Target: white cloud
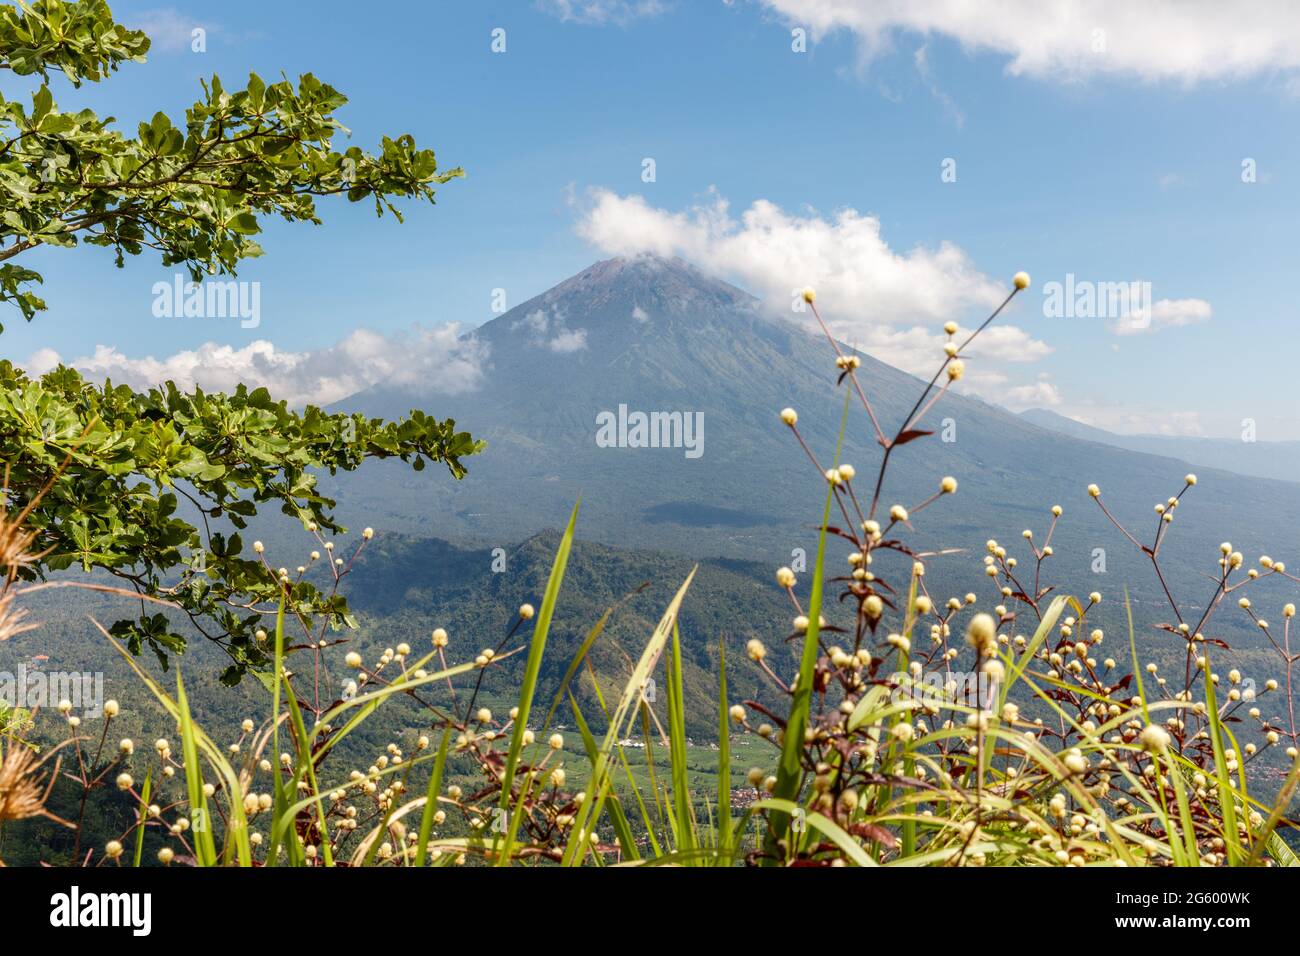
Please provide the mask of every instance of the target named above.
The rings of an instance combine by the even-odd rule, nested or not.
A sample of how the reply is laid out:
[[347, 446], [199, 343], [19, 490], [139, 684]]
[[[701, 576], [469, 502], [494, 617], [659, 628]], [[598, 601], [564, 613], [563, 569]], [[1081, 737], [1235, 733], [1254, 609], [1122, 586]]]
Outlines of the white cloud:
[[537, 7], [565, 22], [599, 25], [614, 23], [622, 25], [639, 18], [657, 16], [667, 11], [667, 4], [659, 0], [538, 0]]
[[1059, 413], [1087, 425], [1119, 434], [1150, 434], [1173, 436], [1204, 436], [1206, 432], [1199, 412], [1190, 410], [1175, 411], [1136, 407], [1126, 404], [1105, 404], [1086, 402], [1066, 405], [1057, 409]]
[[755, 201], [737, 220], [731, 216], [727, 201], [712, 190], [706, 201], [679, 213], [650, 206], [643, 197], [596, 189], [589, 191], [575, 228], [582, 237], [608, 254], [629, 256], [644, 252], [665, 256], [679, 255], [707, 270], [733, 276], [756, 294], [788, 312], [795, 290], [813, 285], [829, 319], [837, 316], [848, 334], [865, 326], [941, 322], [970, 307], [990, 308], [1002, 300], [1007, 287], [982, 274], [959, 247], [945, 241], [934, 248], [918, 246], [904, 253], [893, 250], [883, 238], [879, 219], [847, 207], [826, 218], [812, 210], [796, 216], [765, 200]]
[[1212, 317], [1212, 308], [1209, 302], [1196, 298], [1176, 299], [1178, 300], [1164, 299], [1158, 300], [1154, 303], [1152, 313], [1152, 323], [1155, 328], [1179, 327], [1206, 322]]
[[[943, 349], [948, 337], [934, 329], [920, 326], [896, 329], [880, 326], [866, 327], [860, 337], [843, 339], [847, 343], [893, 366], [926, 378], [935, 371], [943, 360]], [[991, 363], [1032, 363], [1043, 359], [1053, 351], [1050, 346], [1017, 327], [994, 325], [985, 330], [964, 353], [973, 377], [964, 381], [967, 389], [985, 394], [986, 390], [971, 387], [978, 374]], [[961, 329], [956, 337], [960, 342], [972, 330]], [[989, 386], [1005, 384], [1006, 376], [1001, 375]]]
[[526, 335], [531, 345], [561, 354], [579, 351], [586, 348], [587, 333], [586, 329], [580, 328], [571, 330], [567, 328], [564, 315], [557, 309], [553, 315], [549, 315], [544, 309], [538, 309], [511, 323], [511, 330], [521, 332]]
[[522, 318], [511, 323], [511, 331], [524, 331], [535, 340], [542, 339], [549, 328], [549, 318], [545, 310], [539, 309], [527, 314]]
[[[795, 216], [762, 199], [734, 220], [725, 199], [711, 191], [707, 201], [681, 213], [655, 208], [638, 196], [621, 196], [605, 189], [590, 190], [576, 226], [578, 233], [607, 254], [680, 256], [708, 271], [728, 276], [760, 297], [774, 314], [816, 325], [811, 312], [793, 313], [796, 291], [811, 285], [817, 292], [817, 305], [833, 336], [900, 369], [928, 378], [944, 360], [942, 323], [978, 309], [978, 320], [1005, 298], [1007, 289], [979, 271], [961, 249], [948, 242], [898, 253], [884, 240], [878, 218], [845, 208], [826, 218], [811, 210]], [[1029, 385], [1014, 384], [998, 365], [1036, 363], [1051, 353], [1053, 348], [1021, 328], [1000, 321], [987, 328], [966, 352], [968, 372], [959, 389], [1001, 404], [1054, 404], [1060, 401], [1054, 386], [1039, 382]], [[962, 342], [974, 326], [958, 328], [957, 339]]]
[[1040, 380], [1030, 384], [1010, 387], [1003, 392], [1003, 403], [1012, 409], [1019, 410], [1035, 407], [1047, 407], [1061, 404], [1062, 398], [1056, 386], [1045, 380]]
[[[1008, 287], [981, 272], [962, 249], [950, 242], [896, 251], [885, 240], [879, 219], [848, 207], [826, 217], [812, 209], [793, 214], [766, 200], [758, 200], [736, 218], [716, 190], [687, 210], [675, 211], [654, 207], [642, 197], [593, 188], [579, 204], [576, 232], [606, 254], [628, 256], [644, 253], [682, 257], [707, 271], [727, 276], [757, 295], [774, 314], [815, 325], [812, 313], [793, 313], [798, 291], [809, 285], [817, 291], [816, 303], [833, 336], [905, 371], [928, 378], [939, 366], [947, 339], [940, 327], [951, 318], [959, 322], [958, 342], [1004, 298]], [[1007, 314], [986, 329], [965, 352], [968, 370], [959, 390], [1014, 409], [1065, 404], [1059, 389], [1044, 376], [1027, 382], [1023, 371], [1010, 375], [1007, 370], [1043, 361], [1054, 349], [1024, 328], [1005, 321]], [[1158, 299], [1143, 314], [1151, 331], [1207, 321], [1213, 312], [1209, 303], [1200, 299]], [[1173, 428], [1190, 435], [1199, 423], [1151, 418], [1150, 431]], [[1144, 330], [1128, 319], [1111, 327], [1118, 335]], [[538, 334], [548, 334], [544, 316], [529, 322], [544, 322]]]
[[[932, 371], [942, 356], [941, 324], [970, 310], [990, 310], [1004, 299], [1007, 289], [979, 271], [961, 249], [947, 241], [932, 249], [920, 245], [906, 252], [894, 251], [882, 236], [879, 218], [845, 208], [826, 218], [811, 210], [796, 216], [763, 199], [755, 202], [737, 220], [731, 216], [726, 200], [713, 191], [705, 202], [679, 213], [652, 207], [643, 197], [596, 189], [589, 192], [576, 226], [580, 235], [607, 254], [680, 256], [709, 271], [732, 277], [784, 317], [813, 321], [812, 315], [791, 312], [799, 289], [815, 287], [819, 309], [835, 337], [912, 372]], [[1017, 327], [998, 322], [978, 339], [971, 356], [1017, 362], [1036, 361], [1050, 352], [1050, 347]]]
[[1062, 404], [1063, 399], [1057, 387], [1051, 382], [1047, 373], [1040, 373], [1034, 381], [1015, 385], [1006, 373], [994, 368], [978, 367], [969, 372], [962, 380], [960, 391], [966, 394], [974, 395], [986, 401], [1016, 411], [1039, 407], [1054, 407]]
[[[1035, 339], [1027, 332], [1016, 326], [994, 324], [986, 329], [964, 353], [974, 358], [989, 357], [1005, 362], [1026, 363], [1039, 361], [1053, 351], [1052, 347], [1040, 340]], [[960, 340], [972, 330], [960, 329], [956, 337]]]
[[1170, 80], [1187, 84], [1212, 80], [1226, 80], [1300, 68], [1300, 5], [1290, 0], [1255, 0], [1247, 9], [1221, 0], [1180, 0], [1176, 2], [1135, 2], [1131, 0], [990, 0], [974, 4], [966, 0], [761, 0], [788, 23], [809, 28], [815, 37], [843, 29], [856, 34], [866, 59], [888, 49], [898, 33], [948, 37], [971, 51], [991, 52], [1008, 58], [1007, 69], [1011, 74], [1074, 81], [1094, 75], [1123, 75], [1150, 81]]
[[963, 113], [951, 96], [940, 87], [935, 79], [929, 62], [927, 45], [923, 45], [914, 52], [914, 62], [921, 77], [928, 87], [933, 97], [943, 106], [945, 111], [959, 128], [964, 126], [965, 118]]
[[197, 28], [203, 29], [209, 38], [221, 29], [208, 21], [199, 21], [172, 8], [162, 8], [142, 11], [133, 17], [125, 16], [123, 21], [130, 24], [132, 28], [144, 31], [151, 41], [151, 50], [160, 50], [168, 52], [190, 51], [194, 40], [193, 31]]
[[60, 356], [56, 350], [49, 348], [42, 348], [34, 352], [22, 366], [32, 375], [42, 375], [58, 366], [60, 362]]
[[569, 353], [585, 349], [587, 333], [585, 329], [568, 330], [563, 328], [549, 341], [548, 346], [551, 351], [559, 353]]
[[1136, 312], [1112, 324], [1110, 328], [1116, 335], [1132, 335], [1158, 331], [1165, 328], [1175, 328], [1208, 322], [1212, 316], [1212, 306], [1207, 300], [1195, 298], [1156, 300], [1152, 305], [1149, 316], [1143, 312]]
[[647, 312], [638, 305], [633, 307], [632, 318], [637, 321], [643, 323], [649, 320], [649, 316]]
[[[432, 327], [414, 326], [404, 332], [387, 335], [364, 329], [354, 331], [335, 346], [312, 351], [288, 352], [276, 348], [270, 341], [258, 340], [240, 348], [210, 342], [160, 359], [152, 356], [131, 358], [112, 346], [98, 345], [92, 355], [66, 362], [94, 380], [108, 378], [140, 390], [170, 380], [187, 389], [197, 385], [209, 391], [232, 392], [237, 384], [267, 387], [275, 398], [286, 400], [293, 406], [330, 404], [377, 384], [428, 394], [458, 394], [478, 387], [488, 347], [473, 336], [461, 336], [459, 325], [452, 323]], [[34, 353], [24, 366], [36, 375], [58, 364], [60, 356], [47, 348]]]

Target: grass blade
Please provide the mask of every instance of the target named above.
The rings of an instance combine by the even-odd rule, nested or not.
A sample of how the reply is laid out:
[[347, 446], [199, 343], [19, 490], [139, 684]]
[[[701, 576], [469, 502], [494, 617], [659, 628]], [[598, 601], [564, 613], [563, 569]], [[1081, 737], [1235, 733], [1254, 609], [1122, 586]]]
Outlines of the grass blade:
[[133, 857], [133, 866], [137, 868], [141, 866], [143, 851], [146, 823], [149, 817], [149, 802], [151, 794], [152, 768], [147, 773], [141, 789], [140, 804], [140, 824], [136, 836]]
[[[731, 780], [729, 707], [726, 674], [725, 641], [719, 639], [719, 711], [717, 832], [716, 847], [725, 854], [731, 839]], [[721, 855], [718, 862], [724, 861]]]
[[[520, 693], [510, 746], [501, 783], [500, 810], [506, 814], [506, 852], [498, 852], [496, 865], [506, 865], [509, 861], [508, 849], [514, 844], [531, 781], [527, 779], [518, 798], [516, 810], [511, 813], [511, 799], [514, 780], [540, 669], [550, 624], [567, 564], [580, 505], [580, 499], [575, 505], [555, 557], [534, 630]], [[494, 837], [494, 851], [500, 840]]]
[[670, 766], [676, 825], [675, 849], [680, 853], [691, 853], [695, 848], [695, 844], [690, 797], [685, 734], [684, 697], [679, 629], [675, 621], [672, 630], [671, 653], [668, 661], [667, 676]]
[[588, 798], [579, 809], [563, 858], [563, 865], [572, 866], [581, 862], [586, 851], [579, 838], [585, 833], [588, 821], [598, 821], [611, 785], [610, 772], [611, 753], [627, 723], [629, 712], [641, 698], [646, 679], [654, 668], [665, 646], [685, 595], [691, 584], [697, 571], [698, 567], [692, 569], [665, 611], [631, 675], [609, 724], [592, 772]]
[[[640, 859], [640, 854], [628, 821], [617, 796], [611, 795], [608, 801], [611, 821], [624, 854], [632, 860]], [[597, 757], [597, 746], [576, 700], [570, 695], [571, 708], [589, 761], [594, 765]], [[638, 793], [637, 799], [651, 839], [653, 841], [653, 831]], [[655, 843], [655, 856], [661, 855]], [[635, 780], [633, 786], [635, 792]]]
[[[182, 740], [182, 752], [190, 810], [192, 829], [195, 835], [194, 844], [198, 866], [209, 867], [216, 865], [216, 852], [204, 789], [204, 784], [195, 733], [181, 674], [178, 668], [176, 701]], [[233, 794], [232, 803], [239, 795]]]
[[320, 843], [324, 865], [333, 866], [332, 852], [326, 813], [321, 797], [315, 770], [315, 759], [312, 753], [311, 738], [307, 733], [295, 693], [286, 674], [284, 678], [284, 690], [292, 723], [293, 733], [297, 747], [298, 760], [293, 779], [294, 790], [296, 794], [299, 781], [306, 780], [314, 797], [314, 803], [320, 835]]
[[446, 727], [440, 742], [438, 753], [427, 790], [426, 802], [423, 810], [419, 832], [415, 866], [422, 869], [425, 865], [429, 840], [437, 805], [437, 800], [441, 787], [441, 782], [445, 766], [451, 727]]
[[[221, 751], [199, 726], [191, 720], [182, 721], [182, 708], [143, 669], [134, 657], [93, 618], [92, 622], [101, 634], [125, 661], [141, 682], [154, 696], [180, 727], [189, 726], [197, 751], [202, 753], [210, 765], [222, 779], [230, 794], [239, 794], [243, 791], [239, 778]], [[233, 836], [240, 866], [250, 866], [252, 861], [246, 821], [242, 800], [231, 800], [230, 819], [227, 834], [228, 839]]]
[[[855, 864], [862, 867], [877, 867], [877, 863], [869, 857], [856, 840], [830, 819], [819, 813], [808, 813], [804, 820], [809, 828], [818, 830], [835, 844]], [[762, 808], [781, 811], [788, 817], [800, 809], [798, 805], [791, 801], [772, 798], [757, 801], [752, 805], [754, 809]]]
[[[274, 642], [272, 723], [273, 733], [272, 748], [278, 762], [281, 751], [279, 741], [280, 707], [283, 686], [284, 635], [283, 630], [284, 602], [282, 597], [277, 613]], [[271, 836], [267, 856], [267, 866], [278, 866], [280, 854], [280, 835], [286, 828], [281, 826], [288, 808], [289, 797], [285, 790], [281, 768], [277, 765], [274, 772], [273, 809]], [[295, 828], [287, 827], [288, 841], [287, 851], [291, 865], [298, 865], [305, 858]]]

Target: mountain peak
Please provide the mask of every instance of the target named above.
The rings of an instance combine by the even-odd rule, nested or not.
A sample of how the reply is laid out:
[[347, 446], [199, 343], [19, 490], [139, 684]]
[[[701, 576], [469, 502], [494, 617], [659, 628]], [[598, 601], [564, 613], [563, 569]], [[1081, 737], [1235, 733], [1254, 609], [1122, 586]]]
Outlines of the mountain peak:
[[705, 272], [683, 258], [642, 254], [614, 257], [596, 262], [511, 311], [529, 315], [541, 310], [559, 310], [570, 315], [594, 316], [608, 314], [645, 321], [660, 315], [694, 314], [721, 309], [751, 308], [758, 300], [746, 292]]
[[651, 253], [642, 253], [630, 256], [617, 256], [595, 262], [581, 272], [560, 284], [561, 288], [568, 282], [601, 283], [624, 282], [683, 282], [695, 285], [714, 286], [729, 290], [734, 294], [747, 297], [746, 293], [705, 272], [690, 262], [678, 256], [667, 257]]

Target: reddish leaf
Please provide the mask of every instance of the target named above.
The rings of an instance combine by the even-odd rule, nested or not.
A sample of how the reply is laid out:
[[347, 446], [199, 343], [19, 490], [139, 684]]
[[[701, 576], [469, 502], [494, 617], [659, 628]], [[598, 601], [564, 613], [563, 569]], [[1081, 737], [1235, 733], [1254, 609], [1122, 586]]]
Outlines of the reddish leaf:
[[894, 446], [902, 445], [919, 438], [933, 434], [933, 431], [917, 429], [910, 429], [899, 434], [893, 442]]
[[864, 822], [850, 825], [849, 830], [851, 834], [878, 842], [891, 849], [896, 848], [898, 844], [897, 839], [892, 832], [878, 825]]

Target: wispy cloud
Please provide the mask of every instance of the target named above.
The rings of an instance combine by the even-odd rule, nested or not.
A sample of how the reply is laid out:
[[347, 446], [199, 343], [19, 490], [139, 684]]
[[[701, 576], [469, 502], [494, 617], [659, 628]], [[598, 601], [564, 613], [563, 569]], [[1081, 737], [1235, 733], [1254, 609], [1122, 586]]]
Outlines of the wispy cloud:
[[1245, 14], [1240, 5], [1214, 0], [1181, 0], [1177, 3], [1122, 0], [985, 0], [979, 3], [960, 0], [760, 0], [788, 22], [810, 28], [814, 37], [843, 29], [857, 35], [866, 59], [890, 48], [898, 33], [948, 37], [970, 50], [1004, 55], [1010, 74], [1073, 82], [1095, 75], [1123, 75], [1147, 81], [1168, 80], [1183, 83], [1234, 79], [1300, 68], [1300, 6], [1289, 0], [1256, 0]]
[[929, 61], [927, 45], [923, 45], [914, 52], [914, 63], [921, 78], [930, 90], [931, 94], [943, 107], [946, 113], [953, 121], [958, 128], [963, 127], [965, 120], [964, 114], [950, 95], [940, 87], [934, 76], [933, 70]]
[[587, 345], [587, 334], [585, 329], [566, 330], [558, 332], [548, 343], [548, 348], [552, 351], [559, 353], [569, 353], [585, 349]]
[[1032, 382], [1017, 384], [1012, 383], [1006, 374], [995, 369], [982, 369], [975, 372], [965, 384], [965, 391], [1014, 411], [1022, 411], [1026, 409], [1060, 406], [1064, 400], [1059, 390], [1047, 373], [1040, 373]]
[[1061, 404], [1062, 397], [1056, 386], [1043, 376], [1029, 384], [1008, 387], [1002, 393], [1002, 400], [1008, 407], [1019, 410], [1035, 407], [1049, 407]]
[[536, 0], [538, 8], [566, 22], [596, 25], [612, 24], [623, 25], [637, 19], [656, 16], [666, 13], [669, 5], [663, 0]]
[[1136, 407], [1130, 404], [1107, 404], [1096, 402], [1064, 404], [1055, 411], [1084, 424], [1119, 434], [1131, 434], [1200, 437], [1206, 435], [1200, 412], [1192, 410], [1170, 410]]
[[587, 330], [582, 328], [571, 329], [567, 327], [564, 315], [558, 309], [552, 314], [543, 309], [538, 309], [511, 323], [511, 330], [518, 332], [526, 337], [531, 345], [558, 353], [571, 353], [585, 349], [587, 344]]
[[[971, 373], [963, 382], [960, 390], [972, 391], [999, 402], [1004, 401], [996, 392], [1007, 385], [1008, 377], [1004, 372], [992, 377], [985, 365], [993, 363], [1017, 365], [1035, 363], [1047, 357], [1053, 350], [1048, 344], [1036, 339], [1019, 327], [1008, 325], [995, 325], [988, 328], [964, 354], [971, 360]], [[897, 329], [884, 326], [867, 326], [857, 337], [833, 330], [844, 341], [896, 367], [917, 375], [928, 375], [938, 368], [947, 338], [935, 328], [918, 326]], [[972, 329], [963, 329], [957, 336], [959, 340], [967, 336]]]
[[1149, 316], [1144, 312], [1137, 312], [1111, 324], [1110, 329], [1117, 335], [1131, 335], [1155, 332], [1163, 329], [1183, 327], [1208, 322], [1212, 316], [1212, 306], [1208, 301], [1197, 298], [1159, 299], [1152, 304]]
[[[472, 390], [479, 385], [488, 350], [486, 344], [471, 336], [464, 336], [456, 323], [429, 327], [414, 325], [409, 330], [388, 335], [365, 329], [354, 331], [336, 345], [317, 350], [294, 352], [278, 349], [270, 341], [258, 340], [240, 348], [211, 342], [161, 358], [152, 356], [130, 357], [111, 345], [98, 345], [92, 355], [65, 362], [93, 379], [108, 379], [142, 389], [170, 380], [183, 387], [230, 392], [239, 384], [267, 387], [275, 398], [287, 400], [293, 406], [330, 404], [379, 384], [421, 394], [457, 394]], [[38, 375], [63, 361], [55, 351], [42, 348], [23, 363], [29, 372]]]
[[123, 21], [135, 29], [143, 30], [151, 40], [151, 49], [172, 52], [191, 51], [194, 40], [194, 30], [202, 28], [209, 37], [222, 32], [222, 28], [208, 19], [200, 19], [172, 8], [159, 8], [139, 12], [133, 15], [123, 14]]

